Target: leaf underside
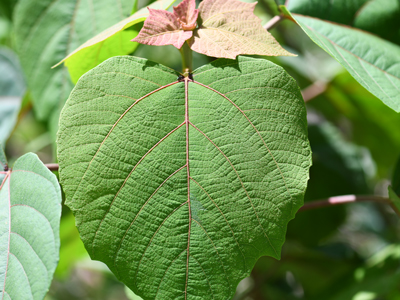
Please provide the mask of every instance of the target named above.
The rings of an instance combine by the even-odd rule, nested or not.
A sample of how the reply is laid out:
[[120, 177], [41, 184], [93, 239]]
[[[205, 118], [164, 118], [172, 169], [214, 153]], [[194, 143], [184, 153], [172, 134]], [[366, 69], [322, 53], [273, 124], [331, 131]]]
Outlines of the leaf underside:
[[8, 171], [0, 189], [0, 298], [5, 300], [18, 299], [25, 299], [40, 300], [44, 298], [50, 285], [56, 267], [58, 262], [60, 242], [59, 235], [59, 227], [61, 212], [61, 192], [56, 178], [41, 162], [35, 154], [29, 153], [17, 160], [12, 171]]
[[292, 14], [292, 16], [310, 38], [346, 68], [349, 73], [365, 88], [377, 97], [388, 106], [397, 112], [400, 112], [400, 47], [390, 42], [369, 33], [342, 25], [325, 21], [312, 17], [296, 14]]
[[249, 274], [258, 258], [266, 254], [279, 259], [288, 222], [302, 204], [310, 163], [310, 158], [305, 107], [298, 87], [283, 69], [265, 60], [241, 57], [236, 61], [221, 59], [194, 71], [194, 80], [177, 81], [178, 73], [161, 65], [133, 57], [117, 57], [108, 60], [82, 77], [63, 109], [58, 136], [58, 153], [61, 181], [66, 192], [67, 204], [74, 212], [82, 240], [92, 258], [105, 262], [121, 281], [144, 299], [230, 299], [234, 294], [238, 282]]

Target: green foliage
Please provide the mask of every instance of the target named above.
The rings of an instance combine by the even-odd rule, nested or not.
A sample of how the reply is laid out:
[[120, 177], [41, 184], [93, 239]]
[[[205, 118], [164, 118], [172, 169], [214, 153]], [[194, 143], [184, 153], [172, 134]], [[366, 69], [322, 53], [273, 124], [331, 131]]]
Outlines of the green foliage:
[[41, 162], [36, 155], [31, 153], [25, 155], [17, 160], [12, 170], [6, 173], [0, 188], [0, 292], [2, 299], [43, 299], [51, 283], [54, 271], [58, 262], [58, 253], [60, 245], [59, 234], [59, 227], [61, 211], [61, 192], [57, 179]]
[[248, 275], [258, 258], [264, 254], [279, 258], [287, 223], [302, 204], [310, 163], [310, 150], [308, 145], [304, 105], [297, 85], [281, 68], [265, 60], [239, 57], [237, 63], [230, 60], [218, 60], [195, 71], [193, 80], [177, 81], [178, 73], [157, 64], [137, 58], [117, 57], [107, 61], [81, 78], [62, 112], [58, 142], [61, 181], [66, 192], [67, 204], [74, 212], [82, 239], [91, 257], [105, 262], [113, 272], [135, 292], [145, 299], [183, 297], [186, 292], [189, 299], [232, 298], [237, 282]]
[[[138, 44], [130, 41], [139, 33], [131, 27], [145, 20], [149, 14], [147, 7], [145, 7], [123, 20], [100, 33], [86, 42], [70, 54], [60, 62], [57, 65], [63, 62], [67, 66], [73, 82], [76, 83], [82, 75], [107, 59], [114, 56], [130, 54], [137, 48]], [[148, 6], [153, 9], [167, 9], [176, 0], [159, 0]]]
[[0, 146], [4, 146], [6, 141], [15, 125], [21, 102], [21, 98], [25, 89], [25, 82], [20, 65], [19, 64], [18, 58], [13, 51], [5, 47], [0, 47], [0, 68], [2, 75], [0, 78]]
[[130, 12], [132, 8], [131, 0], [122, 0], [117, 3], [113, 0], [82, 1], [74, 0], [61, 0], [57, 1], [49, 0], [20, 0], [17, 5], [14, 16], [15, 22], [15, 36], [17, 47], [33, 101], [36, 115], [41, 120], [48, 120], [51, 113], [62, 107], [73, 87], [70, 77], [66, 68], [51, 69], [51, 67], [61, 60], [85, 41], [125, 18]]
[[[400, 112], [400, 95], [399, 91], [400, 81], [400, 69], [398, 65], [400, 61], [400, 47], [392, 43], [367, 32], [352, 29], [347, 26], [324, 21], [324, 11], [319, 15], [320, 19], [306, 15], [301, 15], [293, 12], [291, 16], [284, 6], [281, 7], [284, 13], [295, 20], [309, 37], [317, 44], [343, 65], [354, 78], [363, 86], [375, 95], [396, 112]], [[311, 15], [315, 13], [314, 6], [312, 6]], [[341, 4], [337, 4], [339, 12]], [[319, 1], [325, 3], [329, 5], [327, 1]], [[310, 4], [307, 0], [302, 2]]]

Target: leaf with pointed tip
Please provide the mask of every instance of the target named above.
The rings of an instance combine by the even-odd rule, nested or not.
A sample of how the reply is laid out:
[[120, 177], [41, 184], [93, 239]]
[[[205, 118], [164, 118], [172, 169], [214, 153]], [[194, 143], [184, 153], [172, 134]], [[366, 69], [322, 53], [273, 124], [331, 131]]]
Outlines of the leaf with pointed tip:
[[312, 17], [295, 14], [290, 14], [284, 6], [281, 6], [282, 11], [290, 18], [294, 19], [312, 40], [345, 67], [350, 74], [365, 88], [377, 97], [388, 106], [397, 112], [400, 112], [400, 47], [394, 44], [369, 33], [338, 24], [328, 22]]
[[[108, 28], [94, 37], [90, 39], [62, 60], [56, 65], [54, 67], [64, 62], [68, 68], [72, 81], [76, 83], [79, 78], [85, 73], [107, 59], [113, 56], [129, 54], [137, 48], [138, 44], [130, 41], [137, 33], [135, 30], [125, 30], [130, 27], [144, 21], [149, 15], [147, 7], [136, 12], [132, 15], [116, 24]], [[177, 0], [160, 0], [151, 4], [149, 7], [156, 9], [167, 9]]]
[[132, 0], [103, 0], [91, 1], [69, 0], [20, 0], [15, 9], [14, 19], [15, 29], [15, 39], [20, 58], [28, 83], [36, 115], [41, 120], [48, 120], [52, 112], [63, 106], [73, 87], [67, 68], [50, 69], [54, 65], [79, 46], [83, 42], [94, 36], [110, 26], [125, 18], [131, 11]]
[[192, 50], [209, 56], [234, 59], [237, 55], [244, 54], [264, 55], [273, 56], [294, 56], [292, 54], [283, 49], [270, 33], [265, 30], [261, 24], [261, 20], [253, 14], [256, 3], [246, 3], [235, 0], [204, 0], [199, 7], [199, 17], [198, 22], [199, 28], [194, 31], [193, 37], [189, 42]]
[[18, 159], [14, 165], [12, 171], [8, 171], [0, 189], [0, 298], [9, 300], [14, 299], [21, 299], [42, 300], [48, 291], [54, 272], [58, 262], [60, 242], [59, 237], [59, 227], [61, 212], [61, 193], [57, 178], [42, 163], [35, 154], [29, 153]]
[[195, 7], [195, 0], [185, 0], [178, 5], [179, 6], [173, 8], [174, 12], [170, 12], [163, 10], [151, 9], [149, 6], [149, 16], [146, 20], [139, 34], [133, 41], [144, 44], [160, 46], [165, 45], [172, 45], [179, 49], [182, 47], [183, 43], [193, 35], [192, 30], [195, 28], [198, 11]]
[[74, 212], [82, 240], [92, 258], [105, 262], [118, 278], [143, 299], [231, 299], [239, 281], [248, 276], [259, 256], [268, 255], [279, 258], [288, 222], [302, 205], [311, 161], [311, 154], [308, 140], [305, 105], [295, 81], [280, 67], [266, 60], [239, 56], [237, 61], [220, 59], [193, 72], [194, 80], [177, 80], [179, 73], [158, 64], [135, 57], [113, 57], [81, 77], [62, 112], [57, 142], [61, 182], [65, 190], [67, 204]]

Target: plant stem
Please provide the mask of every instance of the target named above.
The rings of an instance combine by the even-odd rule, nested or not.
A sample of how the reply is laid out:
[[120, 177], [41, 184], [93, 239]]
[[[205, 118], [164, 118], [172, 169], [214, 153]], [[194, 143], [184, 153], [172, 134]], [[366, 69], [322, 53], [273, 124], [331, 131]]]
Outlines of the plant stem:
[[301, 91], [304, 101], [307, 102], [313, 99], [322, 94], [326, 91], [327, 87], [327, 83], [321, 80], [318, 80], [312, 84]]
[[46, 167], [51, 171], [58, 171], [59, 169], [59, 165], [54, 163], [50, 164], [45, 164]]
[[276, 15], [278, 16], [275, 16], [263, 26], [267, 31], [271, 30], [273, 28], [280, 22], [285, 18], [281, 15]]
[[344, 196], [339, 196], [331, 197], [327, 199], [317, 201], [309, 202], [303, 205], [304, 206], [299, 209], [299, 211], [303, 211], [318, 208], [331, 206], [349, 203], [356, 202], [363, 202], [370, 201], [374, 202], [387, 204], [391, 205], [393, 203], [387, 198], [379, 196], [367, 195], [342, 195]]
[[180, 51], [182, 58], [182, 74], [183, 72], [184, 76], [188, 76], [188, 73], [190, 73], [193, 71], [192, 58], [192, 51], [189, 46], [187, 42], [185, 42], [179, 51]]

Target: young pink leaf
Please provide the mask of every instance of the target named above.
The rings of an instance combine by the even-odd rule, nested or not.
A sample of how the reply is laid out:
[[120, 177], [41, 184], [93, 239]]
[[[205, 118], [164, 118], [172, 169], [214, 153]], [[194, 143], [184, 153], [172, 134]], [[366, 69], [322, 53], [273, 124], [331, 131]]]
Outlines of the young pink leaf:
[[149, 16], [144, 23], [143, 27], [138, 36], [134, 39], [132, 41], [144, 44], [160, 46], [163, 45], [172, 45], [179, 49], [180, 49], [185, 41], [192, 37], [196, 24], [197, 17], [199, 12], [195, 7], [195, 0], [185, 0], [177, 6], [173, 8], [173, 13], [164, 10], [150, 9], [149, 7]]
[[256, 3], [246, 3], [235, 0], [204, 0], [199, 7], [199, 28], [194, 31], [194, 36], [190, 41], [191, 49], [197, 52], [210, 56], [234, 59], [237, 55], [244, 54], [264, 55], [273, 56], [294, 56], [292, 54], [283, 49], [270, 33], [265, 30], [261, 24], [261, 20], [253, 14]]

